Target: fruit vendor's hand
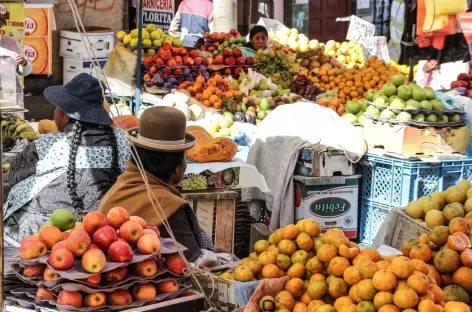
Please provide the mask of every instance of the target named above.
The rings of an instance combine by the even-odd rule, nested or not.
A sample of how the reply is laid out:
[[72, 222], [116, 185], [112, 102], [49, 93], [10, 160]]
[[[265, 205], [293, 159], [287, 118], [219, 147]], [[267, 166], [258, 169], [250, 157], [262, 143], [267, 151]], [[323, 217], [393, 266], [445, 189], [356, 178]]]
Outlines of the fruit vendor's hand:
[[431, 60], [427, 62], [426, 62], [424, 66], [423, 65], [423, 70], [425, 73], [429, 73], [437, 69], [438, 69], [438, 62], [435, 60]]
[[27, 58], [26, 60], [25, 56], [21, 55], [17, 55], [14, 59], [15, 63], [18, 65], [20, 65], [24, 67], [27, 65]]

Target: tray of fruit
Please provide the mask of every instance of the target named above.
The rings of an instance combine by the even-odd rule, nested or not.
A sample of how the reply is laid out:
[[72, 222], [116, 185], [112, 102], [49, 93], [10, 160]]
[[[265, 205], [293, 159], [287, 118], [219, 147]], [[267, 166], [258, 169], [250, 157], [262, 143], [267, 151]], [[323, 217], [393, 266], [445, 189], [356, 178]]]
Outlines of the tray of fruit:
[[397, 115], [395, 119], [394, 117], [390, 118], [381, 116], [371, 115], [367, 112], [365, 114], [366, 118], [379, 122], [386, 123], [396, 125], [400, 125], [422, 127], [433, 127], [438, 128], [451, 127], [455, 128], [464, 126], [466, 122], [462, 120], [453, 122], [442, 122], [428, 121], [428, 118], [419, 120], [411, 119], [412, 117], [410, 113], [403, 112]]

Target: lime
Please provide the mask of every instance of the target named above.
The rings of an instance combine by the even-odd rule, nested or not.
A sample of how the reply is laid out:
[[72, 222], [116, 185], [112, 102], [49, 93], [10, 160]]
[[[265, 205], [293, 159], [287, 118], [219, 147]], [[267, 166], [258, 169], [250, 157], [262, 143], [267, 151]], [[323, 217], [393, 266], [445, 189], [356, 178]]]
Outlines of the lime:
[[62, 231], [66, 231], [70, 229], [74, 228], [76, 220], [75, 217], [72, 212], [66, 209], [57, 209], [52, 213], [51, 218], [51, 223]]

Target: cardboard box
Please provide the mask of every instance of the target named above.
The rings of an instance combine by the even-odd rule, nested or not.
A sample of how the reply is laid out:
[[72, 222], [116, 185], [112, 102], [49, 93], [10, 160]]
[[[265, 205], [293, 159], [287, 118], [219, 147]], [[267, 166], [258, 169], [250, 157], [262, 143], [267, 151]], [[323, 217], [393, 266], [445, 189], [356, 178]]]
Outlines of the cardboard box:
[[25, 55], [32, 64], [32, 74], [52, 74], [52, 31], [54, 22], [53, 9], [53, 4], [25, 4], [25, 34], [24, 51]]
[[[89, 60], [84, 60], [68, 58], [63, 58], [63, 84], [65, 84], [73, 79], [73, 78], [81, 73], [85, 73], [89, 74], [98, 79], [101, 79], [103, 75], [100, 68], [96, 68], [93, 62]], [[105, 59], [99, 59], [98, 61], [102, 68], [108, 60]]]
[[342, 150], [334, 149], [323, 146], [314, 146], [314, 147], [302, 149], [299, 156], [296, 167], [295, 172], [302, 175], [307, 176], [326, 177], [343, 175], [344, 176], [349, 176], [355, 174], [355, 165], [349, 161]]
[[99, 27], [85, 27], [91, 47], [87, 48], [88, 44], [85, 40], [85, 43], [79, 33], [75, 29], [61, 30], [60, 47], [60, 56], [70, 58], [88, 60], [92, 59], [87, 51], [88, 48], [92, 57], [94, 52], [96, 59], [102, 59], [107, 58], [113, 49], [114, 45], [114, 34], [111, 29]]
[[358, 233], [358, 203], [359, 183], [360, 175], [333, 177], [308, 177], [295, 175], [293, 179], [295, 184], [295, 222], [305, 218], [311, 218], [316, 219], [320, 224], [323, 231], [332, 228], [341, 228], [349, 238], [356, 238]]
[[430, 155], [438, 153], [447, 154], [457, 153], [466, 155], [469, 149], [471, 131], [469, 126], [464, 126], [457, 128], [436, 128], [430, 127], [422, 128], [411, 126], [386, 124], [367, 119], [364, 128], [364, 137], [368, 145], [369, 150], [375, 148], [382, 147], [385, 151], [408, 156], [417, 155]]
[[269, 229], [268, 225], [267, 225], [263, 223], [253, 223], [252, 225], [251, 223], [250, 236], [249, 249], [249, 253], [252, 253], [254, 250], [254, 245], [257, 241], [262, 240], [268, 240], [269, 237], [271, 233]]

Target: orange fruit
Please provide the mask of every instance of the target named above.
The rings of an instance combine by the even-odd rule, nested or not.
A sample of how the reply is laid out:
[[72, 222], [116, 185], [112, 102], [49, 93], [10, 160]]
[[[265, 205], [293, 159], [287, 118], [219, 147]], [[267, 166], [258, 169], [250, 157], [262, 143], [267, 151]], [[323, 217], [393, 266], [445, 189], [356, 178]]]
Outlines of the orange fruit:
[[396, 306], [402, 309], [406, 309], [415, 307], [418, 303], [418, 296], [416, 292], [412, 289], [408, 287], [406, 287], [396, 291], [394, 294], [394, 302]]
[[388, 304], [383, 306], [377, 311], [380, 312], [400, 312], [400, 311], [396, 306], [391, 304]]
[[450, 247], [456, 251], [462, 252], [463, 251], [467, 248], [471, 248], [472, 246], [469, 237], [465, 234], [461, 232], [457, 232], [449, 236], [447, 242], [449, 246]]
[[380, 309], [380, 307], [385, 306], [383, 305], [393, 304], [393, 295], [391, 292], [385, 291], [379, 291], [375, 296], [373, 300], [374, 305], [376, 309]]
[[439, 286], [434, 284], [430, 284], [430, 291], [433, 292], [434, 296], [434, 301], [435, 303], [439, 303], [444, 300], [442, 299], [444, 298], [443, 291]]
[[424, 300], [420, 300], [420, 301], [418, 304], [417, 311], [420, 312], [428, 312], [433, 311], [435, 305], [433, 301], [428, 299], [422, 299]]
[[373, 275], [372, 282], [375, 288], [380, 291], [386, 291], [393, 290], [395, 287], [397, 283], [397, 279], [395, 275], [395, 274], [390, 271], [383, 269], [378, 271]]
[[362, 280], [359, 267], [351, 266], [347, 268], [346, 269], [343, 274], [343, 277], [345, 281], [348, 285], [352, 286], [358, 283]]
[[444, 308], [445, 312], [471, 312], [471, 311], [470, 307], [466, 304], [461, 302], [447, 302], [444, 306]]
[[365, 249], [360, 252], [361, 254], [369, 256], [369, 257], [373, 262], [377, 262], [381, 260], [381, 257], [378, 251], [372, 248], [369, 248]]
[[325, 263], [327, 263], [333, 259], [334, 257], [338, 256], [338, 252], [337, 248], [333, 245], [326, 243], [317, 250], [317, 256], [319, 260]]
[[339, 278], [333, 278], [329, 283], [328, 287], [328, 291], [330, 296], [335, 299], [348, 295], [349, 287], [343, 279]]
[[408, 277], [407, 282], [408, 287], [409, 287], [414, 290], [418, 294], [425, 294], [428, 290], [429, 292], [430, 285], [428, 277], [424, 274], [420, 272], [416, 271], [412, 274], [412, 275]]
[[434, 258], [434, 267], [441, 273], [446, 273], [444, 274], [452, 273], [460, 267], [460, 256], [455, 250], [447, 248], [448, 249], [444, 248], [438, 252]]
[[449, 224], [449, 230], [450, 234], [453, 234], [457, 232], [461, 232], [467, 235], [469, 235], [471, 231], [471, 229], [470, 225], [466, 219], [461, 217], [457, 217], [457, 218], [452, 219]]
[[348, 259], [342, 257], [336, 256], [330, 261], [327, 269], [329, 273], [337, 277], [342, 277], [344, 272], [350, 265], [349, 260], [346, 260]]
[[392, 262], [391, 267], [392, 272], [399, 278], [401, 279], [405, 279], [409, 277], [413, 272], [414, 268], [412, 261], [408, 258], [403, 256], [400, 256], [395, 258]]
[[455, 271], [452, 277], [454, 284], [458, 285], [464, 288], [467, 292], [472, 293], [472, 268], [466, 267], [461, 267]]
[[412, 259], [416, 259], [421, 260], [427, 263], [431, 260], [432, 256], [432, 252], [428, 245], [423, 244], [419, 244], [417, 245], [412, 247], [410, 251], [410, 258]]
[[377, 291], [373, 284], [372, 279], [367, 279], [360, 281], [356, 286], [356, 291], [357, 295], [361, 300], [366, 301], [372, 301], [374, 298]]

